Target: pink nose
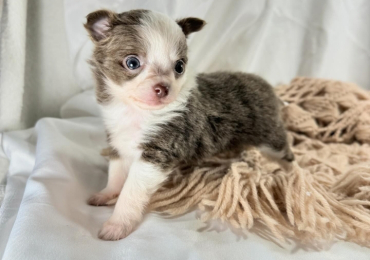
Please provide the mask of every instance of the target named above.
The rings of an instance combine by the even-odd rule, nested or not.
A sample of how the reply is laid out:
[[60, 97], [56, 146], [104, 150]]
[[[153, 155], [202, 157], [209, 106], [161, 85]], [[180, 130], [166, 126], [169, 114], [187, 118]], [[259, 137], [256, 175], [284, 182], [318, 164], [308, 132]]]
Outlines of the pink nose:
[[154, 86], [153, 85], [153, 89], [158, 98], [163, 98], [167, 96], [169, 91], [169, 87], [165, 86], [167, 85], [162, 84], [158, 84]]

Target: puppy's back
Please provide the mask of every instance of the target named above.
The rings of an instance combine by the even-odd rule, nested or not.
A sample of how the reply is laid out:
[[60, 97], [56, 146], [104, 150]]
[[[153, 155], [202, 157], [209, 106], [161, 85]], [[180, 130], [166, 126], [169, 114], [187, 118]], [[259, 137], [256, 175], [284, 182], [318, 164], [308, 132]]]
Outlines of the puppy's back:
[[220, 72], [216, 73], [199, 74], [197, 78], [197, 87], [192, 92], [187, 101], [187, 109], [181, 112], [169, 123], [161, 126], [161, 130], [149, 138], [147, 143], [143, 144], [144, 151], [143, 156], [149, 158], [162, 158], [159, 163], [163, 166], [168, 166], [180, 160], [191, 161], [200, 160], [206, 157], [232, 150], [240, 150], [248, 146], [255, 146], [275, 159], [288, 161], [292, 161], [294, 157], [289, 148], [284, 127], [279, 115], [280, 102], [271, 86], [263, 79], [253, 74]]

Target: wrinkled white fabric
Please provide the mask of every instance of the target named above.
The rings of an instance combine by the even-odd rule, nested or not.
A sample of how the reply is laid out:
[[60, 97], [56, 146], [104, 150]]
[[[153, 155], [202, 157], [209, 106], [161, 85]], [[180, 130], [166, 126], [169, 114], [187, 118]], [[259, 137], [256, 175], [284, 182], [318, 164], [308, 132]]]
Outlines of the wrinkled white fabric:
[[302, 247], [292, 240], [290, 245], [281, 245], [266, 239], [266, 231], [262, 227], [246, 232], [232, 230], [216, 222], [204, 224], [199, 221], [195, 212], [176, 218], [168, 219], [157, 214], [149, 214], [135, 232], [125, 239], [113, 242], [102, 241], [97, 238], [97, 231], [112, 212], [113, 207], [93, 207], [86, 204], [87, 197], [104, 187], [107, 177], [107, 161], [98, 154], [106, 144], [104, 130], [92, 90], [93, 82], [86, 60], [90, 56], [92, 47], [82, 26], [86, 14], [100, 8], [107, 8], [122, 11], [134, 8], [147, 8], [163, 12], [175, 18], [194, 16], [204, 18], [208, 23], [204, 30], [190, 37], [190, 63], [197, 71], [238, 70], [258, 73], [266, 78], [273, 84], [290, 81], [295, 75], [302, 75], [340, 79], [355, 82], [364, 87], [370, 87], [370, 33], [368, 29], [370, 8], [370, 2], [363, 0], [350, 1], [288, 0], [255, 1], [187, 0], [178, 1], [168, 0], [159, 1], [97, 0], [65, 0], [66, 26], [75, 75], [82, 89], [87, 90], [68, 101], [61, 110], [62, 119], [43, 118], [32, 129], [3, 134], [2, 146], [6, 155], [10, 160], [5, 198], [0, 209], [0, 258], [12, 260], [23, 259], [232, 259], [359, 259], [369, 259], [370, 250], [352, 243], [340, 242], [321, 252]]

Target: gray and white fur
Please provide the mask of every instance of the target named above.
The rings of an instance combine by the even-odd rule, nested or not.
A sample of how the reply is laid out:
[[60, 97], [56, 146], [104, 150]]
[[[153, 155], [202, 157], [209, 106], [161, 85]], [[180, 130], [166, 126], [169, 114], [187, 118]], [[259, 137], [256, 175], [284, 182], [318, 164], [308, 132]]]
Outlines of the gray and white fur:
[[254, 146], [281, 163], [288, 163], [295, 160], [287, 142], [287, 136], [279, 114], [281, 103], [268, 83], [254, 74], [222, 72], [194, 75], [187, 66], [187, 47], [186, 38], [189, 34], [200, 30], [206, 24], [203, 20], [191, 17], [175, 21], [164, 15], [146, 10], [134, 10], [118, 14], [107, 10], [99, 10], [88, 15], [85, 27], [88, 31], [95, 47], [91, 63], [97, 84], [96, 95], [101, 108], [110, 146], [114, 152], [110, 159], [108, 182], [106, 188], [92, 196], [87, 203], [94, 205], [105, 205], [111, 200], [118, 197], [113, 214], [104, 224], [99, 234], [100, 239], [115, 240], [123, 238], [130, 234], [142, 220], [144, 210], [152, 195], [176, 166], [183, 162], [195, 162], [228, 151], [239, 151], [246, 146]]

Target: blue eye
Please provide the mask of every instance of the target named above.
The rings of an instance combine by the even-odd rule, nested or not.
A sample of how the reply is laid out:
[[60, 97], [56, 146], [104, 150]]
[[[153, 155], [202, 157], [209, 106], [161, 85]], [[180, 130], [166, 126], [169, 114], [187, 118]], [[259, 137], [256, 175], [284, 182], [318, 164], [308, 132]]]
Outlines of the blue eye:
[[129, 57], [128, 59], [127, 57], [126, 64], [128, 69], [133, 70], [134, 70], [140, 67], [140, 62], [138, 58], [134, 57]]
[[174, 71], [175, 69], [176, 73], [181, 74], [184, 72], [185, 68], [185, 64], [182, 60], [178, 60], [175, 65]]

